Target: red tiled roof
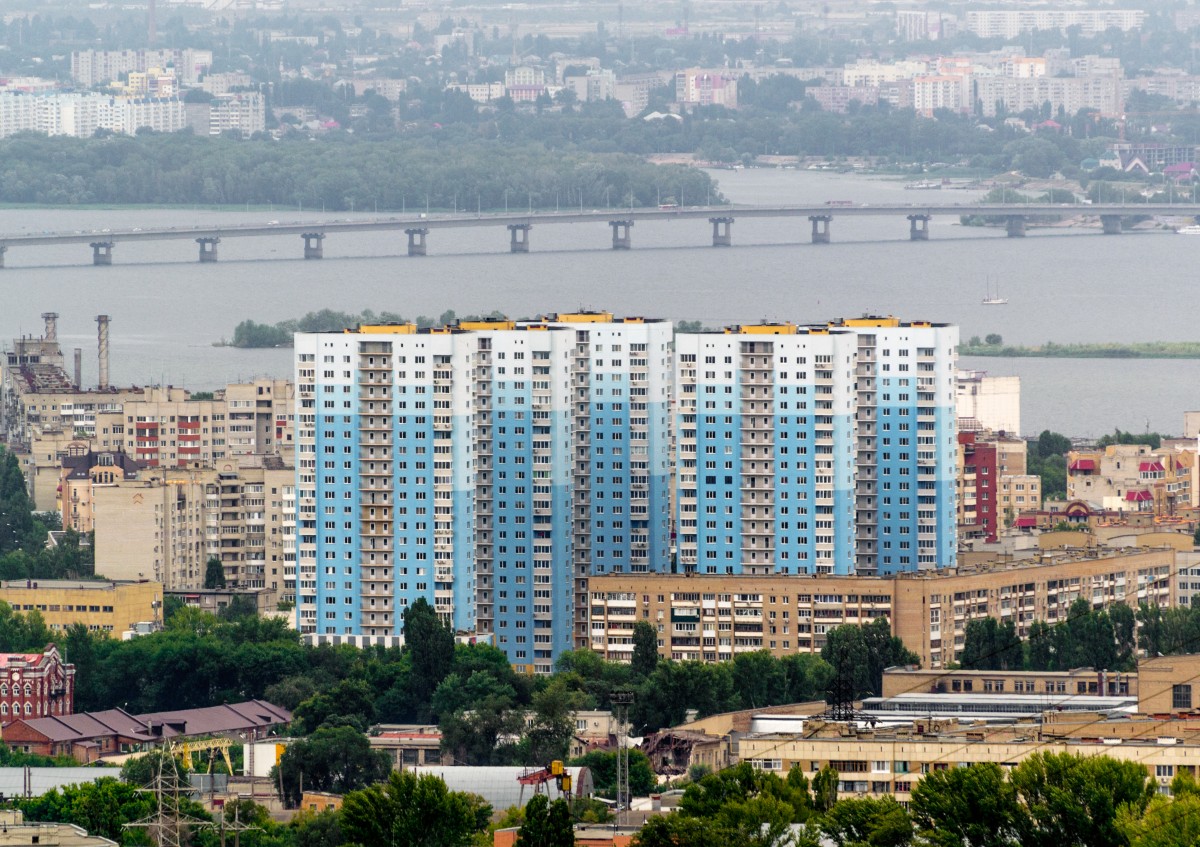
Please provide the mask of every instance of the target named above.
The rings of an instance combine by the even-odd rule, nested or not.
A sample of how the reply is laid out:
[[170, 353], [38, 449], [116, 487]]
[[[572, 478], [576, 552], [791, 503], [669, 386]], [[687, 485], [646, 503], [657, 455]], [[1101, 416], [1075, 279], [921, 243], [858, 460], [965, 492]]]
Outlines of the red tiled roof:
[[1153, 496], [1151, 492], [1147, 490], [1142, 490], [1140, 491], [1128, 491], [1125, 496], [1126, 501], [1131, 502], [1141, 502], [1153, 500]]
[[1152, 462], [1141, 462], [1139, 465], [1139, 472], [1145, 473], [1146, 472], [1161, 472], [1166, 470], [1160, 461], [1154, 461]]
[[1036, 526], [1036, 517], [1018, 517], [1015, 522], [1015, 526], [1019, 528], [1030, 528]]
[[1091, 459], [1078, 459], [1070, 464], [1069, 470], [1074, 471], [1094, 471], [1096, 468], [1095, 460]]

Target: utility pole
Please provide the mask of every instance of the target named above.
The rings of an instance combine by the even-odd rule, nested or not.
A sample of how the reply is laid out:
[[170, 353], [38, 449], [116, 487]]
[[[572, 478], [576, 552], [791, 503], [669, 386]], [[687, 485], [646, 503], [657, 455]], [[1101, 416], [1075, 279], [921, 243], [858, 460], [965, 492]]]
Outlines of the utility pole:
[[628, 709], [634, 700], [634, 691], [614, 691], [611, 696], [611, 700], [617, 721], [618, 748], [617, 763], [616, 827], [620, 827], [626, 819], [625, 813], [630, 795], [629, 779], [629, 753], [626, 745]]

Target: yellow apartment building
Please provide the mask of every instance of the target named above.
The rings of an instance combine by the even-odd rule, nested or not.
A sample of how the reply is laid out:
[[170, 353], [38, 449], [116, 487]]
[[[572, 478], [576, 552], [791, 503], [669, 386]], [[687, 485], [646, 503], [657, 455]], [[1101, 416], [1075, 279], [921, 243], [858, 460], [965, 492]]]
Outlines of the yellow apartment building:
[[137, 623], [162, 620], [163, 586], [157, 582], [126, 582], [67, 580], [12, 580], [0, 582], [0, 599], [15, 610], [26, 613], [37, 610], [51, 630], [62, 631], [74, 624], [83, 624], [92, 632], [106, 633], [118, 638]]

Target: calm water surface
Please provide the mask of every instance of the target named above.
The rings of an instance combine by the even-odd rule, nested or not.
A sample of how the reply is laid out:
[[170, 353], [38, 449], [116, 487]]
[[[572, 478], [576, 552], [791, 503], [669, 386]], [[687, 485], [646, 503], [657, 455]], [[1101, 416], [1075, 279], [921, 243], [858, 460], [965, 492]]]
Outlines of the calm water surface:
[[[272, 322], [326, 307], [350, 312], [370, 308], [412, 316], [454, 309], [460, 314], [497, 309], [514, 316], [585, 307], [719, 324], [765, 318], [807, 322], [871, 312], [958, 323], [964, 336], [999, 333], [1010, 343], [1196, 340], [1195, 270], [1200, 239], [1149, 232], [1106, 237], [1087, 229], [1032, 230], [1026, 239], [1007, 239], [1002, 231], [960, 227], [955, 219], [934, 219], [929, 243], [908, 242], [908, 222], [902, 216], [833, 220], [831, 245], [811, 245], [806, 220], [741, 220], [734, 223], [732, 249], [712, 249], [710, 225], [702, 221], [638, 222], [633, 232], [633, 251], [611, 252], [607, 225], [539, 226], [532, 231], [530, 255], [507, 253], [508, 232], [501, 228], [433, 231], [426, 259], [408, 258], [402, 233], [339, 234], [325, 239], [325, 260], [304, 261], [295, 235], [223, 241], [218, 264], [200, 266], [192, 241], [117, 244], [112, 268], [92, 267], [86, 245], [10, 249], [0, 278], [0, 339], [41, 331], [40, 312], [58, 311], [64, 347], [83, 347], [85, 383], [95, 381], [95, 314], [112, 316], [112, 381], [119, 383], [173, 383], [206, 390], [249, 375], [291, 375], [290, 350], [238, 350], [213, 346], [245, 318]], [[1113, 428], [1179, 432], [1185, 409], [1200, 408], [1200, 360], [1169, 361], [964, 359], [964, 365], [1023, 377], [1023, 428], [1028, 434], [1050, 427], [1075, 435], [1095, 435]], [[801, 171], [714, 172], [726, 197], [740, 203], [903, 202], [971, 202], [979, 195], [967, 191], [907, 192], [899, 181]], [[208, 224], [253, 221], [316, 221], [351, 215], [287, 211], [237, 213], [182, 209], [140, 211], [0, 210], [0, 233]], [[1011, 303], [984, 308], [980, 302], [989, 280]]]

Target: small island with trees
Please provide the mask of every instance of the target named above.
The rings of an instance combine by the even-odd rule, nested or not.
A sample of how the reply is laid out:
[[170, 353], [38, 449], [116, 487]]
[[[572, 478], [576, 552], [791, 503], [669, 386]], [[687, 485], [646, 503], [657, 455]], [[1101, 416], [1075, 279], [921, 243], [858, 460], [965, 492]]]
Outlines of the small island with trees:
[[1059, 344], [1051, 341], [1035, 346], [1005, 345], [1001, 336], [997, 334], [989, 334], [981, 340], [979, 336], [973, 336], [959, 346], [959, 355], [1007, 358], [1067, 358], [1188, 359], [1200, 358], [1200, 342], [1167, 342], [1091, 343]]

